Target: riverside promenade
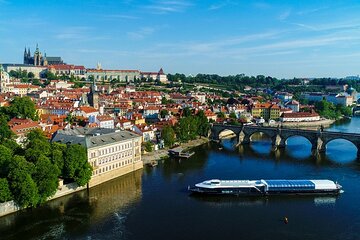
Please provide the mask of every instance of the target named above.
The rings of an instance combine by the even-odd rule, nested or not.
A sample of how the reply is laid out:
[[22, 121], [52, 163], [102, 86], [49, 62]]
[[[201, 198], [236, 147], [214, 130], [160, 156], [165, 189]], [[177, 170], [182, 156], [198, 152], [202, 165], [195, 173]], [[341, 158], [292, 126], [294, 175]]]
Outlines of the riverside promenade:
[[[142, 155], [142, 160], [144, 165], [146, 164], [150, 164], [151, 162], [158, 161], [164, 158], [169, 156], [168, 150], [171, 148], [165, 148], [157, 151], [150, 152]], [[207, 143], [210, 140], [207, 138], [204, 137], [190, 141], [186, 143], [181, 143], [180, 146], [181, 147], [185, 150]]]

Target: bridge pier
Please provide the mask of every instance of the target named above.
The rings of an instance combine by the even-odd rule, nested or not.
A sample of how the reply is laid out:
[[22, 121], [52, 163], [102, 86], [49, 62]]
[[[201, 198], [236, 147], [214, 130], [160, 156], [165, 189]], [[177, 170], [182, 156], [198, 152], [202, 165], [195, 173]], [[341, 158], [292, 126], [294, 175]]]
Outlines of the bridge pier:
[[286, 146], [286, 139], [280, 135], [278, 134], [274, 137], [273, 142], [273, 144], [278, 148], [285, 148]]
[[323, 142], [325, 141], [321, 138], [319, 136], [313, 144], [312, 142], [312, 149], [316, 149], [319, 153], [326, 152], [326, 142]]
[[239, 134], [238, 140], [238, 144], [250, 144], [250, 135], [246, 134], [245, 132], [241, 131]]

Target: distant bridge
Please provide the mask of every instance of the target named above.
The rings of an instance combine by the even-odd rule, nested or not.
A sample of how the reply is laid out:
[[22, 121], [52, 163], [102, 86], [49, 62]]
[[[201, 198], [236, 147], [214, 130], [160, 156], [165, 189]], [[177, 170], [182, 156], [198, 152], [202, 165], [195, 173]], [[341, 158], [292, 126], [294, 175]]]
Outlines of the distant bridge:
[[353, 115], [360, 115], [360, 104], [359, 104], [353, 108]]
[[327, 131], [315, 130], [293, 129], [289, 128], [269, 127], [255, 126], [242, 126], [222, 124], [213, 124], [211, 130], [211, 140], [220, 140], [219, 134], [226, 130], [230, 130], [235, 133], [238, 144], [249, 144], [251, 141], [251, 136], [255, 133], [263, 133], [270, 137], [272, 141], [272, 145], [276, 148], [285, 148], [287, 139], [293, 136], [300, 136], [304, 137], [310, 141], [313, 150], [317, 150], [319, 152], [325, 152], [327, 143], [333, 140], [340, 139], [344, 139], [353, 143], [358, 149], [357, 154], [360, 158], [360, 134], [356, 133], [331, 132]]

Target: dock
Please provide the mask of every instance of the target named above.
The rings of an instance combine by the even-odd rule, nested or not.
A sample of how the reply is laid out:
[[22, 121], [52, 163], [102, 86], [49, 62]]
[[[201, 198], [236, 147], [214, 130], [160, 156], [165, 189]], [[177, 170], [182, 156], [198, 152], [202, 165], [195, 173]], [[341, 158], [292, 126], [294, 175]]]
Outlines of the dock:
[[175, 147], [177, 148], [169, 149], [168, 153], [169, 151], [170, 156], [181, 158], [189, 158], [195, 154], [195, 152], [188, 152], [184, 151], [184, 149], [180, 147]]

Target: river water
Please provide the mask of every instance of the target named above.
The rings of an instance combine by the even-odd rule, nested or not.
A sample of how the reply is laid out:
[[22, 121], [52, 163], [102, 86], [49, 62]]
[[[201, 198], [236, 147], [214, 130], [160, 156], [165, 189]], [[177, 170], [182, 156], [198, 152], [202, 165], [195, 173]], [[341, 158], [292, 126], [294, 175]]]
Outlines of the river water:
[[[134, 173], [121, 177], [86, 191], [81, 192], [52, 201], [41, 207], [0, 218], [0, 239], [169, 239], [173, 240], [196, 239], [310, 239], [360, 239], [360, 161], [356, 159], [356, 147], [344, 140], [334, 140], [328, 144], [326, 153], [316, 157], [311, 154], [311, 144], [303, 137], [293, 137], [288, 140], [286, 149], [275, 153], [271, 151], [271, 141], [262, 134], [254, 135], [252, 145], [246, 146], [234, 147], [234, 140], [223, 140], [222, 147], [216, 143], [211, 143], [195, 148], [196, 154], [188, 160], [165, 160], [153, 168], [147, 167]], [[312, 196], [302, 197], [256, 197], [250, 198], [228, 197], [198, 197], [189, 195], [186, 187], [210, 178], [231, 179], [331, 179], [342, 184], [345, 192], [338, 197], [316, 197]], [[360, 132], [360, 117], [334, 124], [328, 131]], [[289, 221], [287, 225], [283, 221], [285, 215]]]

